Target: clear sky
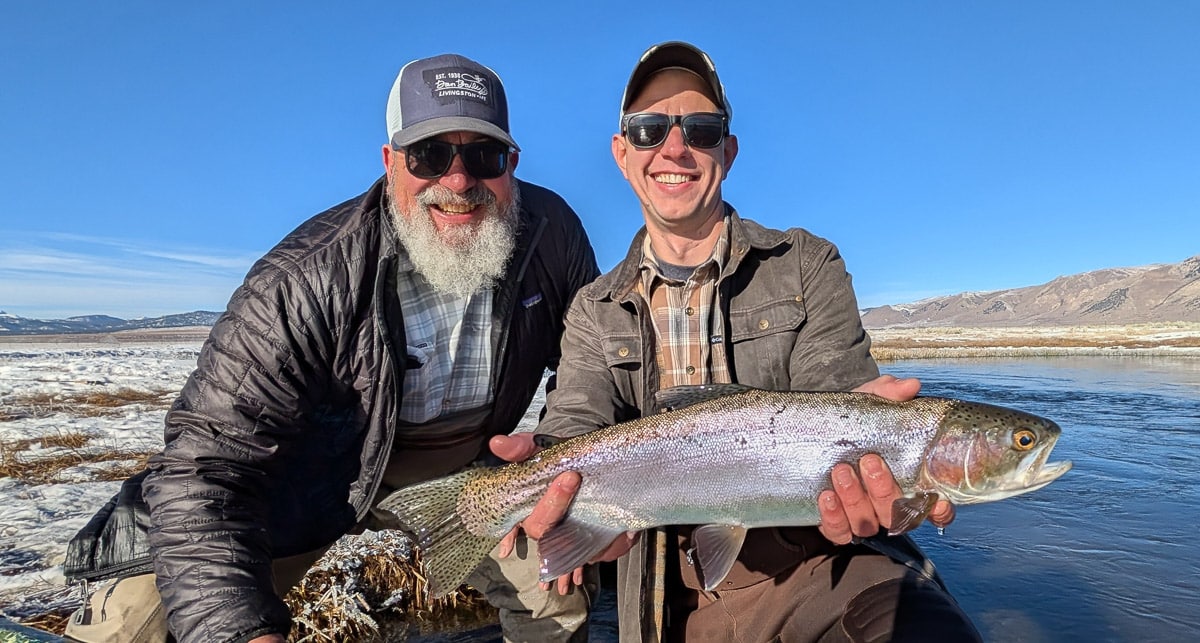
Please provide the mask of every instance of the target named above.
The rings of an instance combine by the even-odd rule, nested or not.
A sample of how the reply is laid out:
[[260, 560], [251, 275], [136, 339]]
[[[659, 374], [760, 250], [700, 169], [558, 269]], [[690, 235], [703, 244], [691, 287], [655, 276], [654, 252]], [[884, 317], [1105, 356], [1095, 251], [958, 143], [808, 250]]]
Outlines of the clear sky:
[[622, 258], [642, 216], [608, 151], [623, 86], [639, 54], [651, 43], [687, 39], [711, 54], [730, 96], [741, 150], [725, 186], [725, 196], [743, 215], [774, 227], [804, 227], [840, 246], [864, 307], [960, 292], [1026, 286], [1094, 268], [1178, 262], [1200, 251], [1200, 1], [895, 2], [821, 1], [644, 3], [507, 2], [503, 3], [370, 2], [102, 2], [17, 0], [0, 4], [0, 310], [30, 318], [104, 313], [129, 318], [223, 307], [253, 261], [307, 217], [363, 192], [380, 174], [386, 95], [400, 66], [411, 59], [447, 52], [462, 53], [496, 69], [508, 89], [514, 136], [523, 149], [517, 176], [559, 191], [581, 214], [605, 270]]

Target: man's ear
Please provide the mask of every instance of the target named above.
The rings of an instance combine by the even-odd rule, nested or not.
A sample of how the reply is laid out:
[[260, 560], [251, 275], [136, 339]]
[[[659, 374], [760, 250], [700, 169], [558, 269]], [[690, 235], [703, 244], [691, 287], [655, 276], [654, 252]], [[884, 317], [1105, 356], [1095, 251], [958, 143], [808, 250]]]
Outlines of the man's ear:
[[628, 180], [628, 175], [626, 169], [627, 151], [627, 143], [624, 136], [618, 133], [613, 135], [611, 146], [614, 159], [623, 176]]
[[390, 144], [384, 144], [382, 147], [382, 160], [386, 174], [391, 175], [391, 165], [396, 158], [396, 151], [392, 148]]
[[726, 136], [723, 146], [724, 148], [724, 175], [727, 175], [733, 164], [738, 152], [738, 142], [735, 135], [730, 134]]

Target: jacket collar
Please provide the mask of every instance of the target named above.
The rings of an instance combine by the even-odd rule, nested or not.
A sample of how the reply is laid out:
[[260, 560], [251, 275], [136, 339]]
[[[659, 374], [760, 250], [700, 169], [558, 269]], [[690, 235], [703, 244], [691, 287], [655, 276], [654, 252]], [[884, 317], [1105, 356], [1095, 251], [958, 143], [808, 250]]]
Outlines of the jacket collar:
[[[730, 204], [724, 203], [730, 243], [729, 259], [724, 268], [722, 278], [735, 273], [744, 258], [752, 248], [756, 250], [770, 250], [788, 242], [788, 235], [781, 231], [767, 228], [751, 220], [742, 219]], [[597, 279], [593, 288], [586, 289], [590, 299], [627, 300], [635, 289], [643, 256], [643, 246], [647, 232], [644, 225], [635, 236], [624, 259], [614, 269]]]

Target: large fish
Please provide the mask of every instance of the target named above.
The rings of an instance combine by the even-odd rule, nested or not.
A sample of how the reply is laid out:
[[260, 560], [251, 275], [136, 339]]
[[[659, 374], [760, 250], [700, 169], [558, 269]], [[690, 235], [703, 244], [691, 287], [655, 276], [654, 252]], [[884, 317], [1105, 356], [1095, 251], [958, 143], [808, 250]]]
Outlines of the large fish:
[[553, 478], [564, 471], [579, 471], [583, 481], [564, 521], [539, 540], [542, 580], [550, 580], [589, 561], [621, 533], [665, 525], [702, 525], [693, 531], [694, 550], [707, 588], [716, 587], [728, 572], [740, 550], [747, 527], [818, 525], [817, 495], [827, 487], [832, 466], [874, 452], [884, 457], [906, 495], [893, 506], [892, 533], [900, 533], [921, 524], [939, 496], [957, 505], [992, 501], [1039, 489], [1069, 471], [1071, 462], [1046, 463], [1061, 429], [1052, 421], [1015, 410], [967, 401], [926, 396], [900, 403], [865, 393], [819, 393], [764, 391], [735, 384], [674, 388], [659, 394], [658, 405], [671, 410], [590, 432], [549, 447], [527, 461], [494, 468], [477, 468], [400, 489], [379, 503], [407, 527], [424, 553], [430, 592], [437, 597], [456, 589], [514, 525], [528, 515]]

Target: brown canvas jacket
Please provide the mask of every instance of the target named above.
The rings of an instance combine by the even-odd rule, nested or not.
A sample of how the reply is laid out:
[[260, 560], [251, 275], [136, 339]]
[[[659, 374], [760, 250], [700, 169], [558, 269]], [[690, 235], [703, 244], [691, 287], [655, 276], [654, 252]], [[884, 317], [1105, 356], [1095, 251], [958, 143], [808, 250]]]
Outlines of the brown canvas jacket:
[[[870, 353], [870, 341], [861, 324], [851, 280], [835, 245], [802, 229], [774, 230], [742, 218], [726, 204], [731, 256], [719, 278], [719, 305], [728, 335], [718, 340], [725, 342], [733, 382], [774, 390], [838, 391], [851, 389], [879, 375]], [[537, 432], [566, 437], [652, 413], [653, 395], [659, 386], [653, 330], [645, 301], [635, 292], [645, 228], [634, 238], [626, 259], [582, 291], [568, 311], [557, 388], [548, 395], [546, 412]], [[645, 641], [643, 615], [649, 597], [644, 594], [645, 544], [646, 538], [618, 563], [619, 625], [622, 641]]]

